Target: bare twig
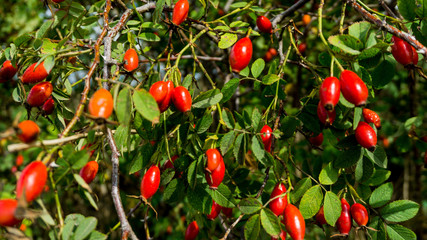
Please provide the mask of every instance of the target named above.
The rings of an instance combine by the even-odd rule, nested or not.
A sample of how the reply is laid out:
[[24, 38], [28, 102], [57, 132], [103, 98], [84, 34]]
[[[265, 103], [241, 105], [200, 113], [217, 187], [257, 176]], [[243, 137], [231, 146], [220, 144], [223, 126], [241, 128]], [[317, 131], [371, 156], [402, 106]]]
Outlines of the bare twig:
[[273, 28], [276, 28], [277, 26], [285, 17], [290, 15], [303, 6], [305, 6], [303, 5], [309, 1], [310, 0], [300, 0], [290, 7], [285, 11], [277, 15], [271, 20]]

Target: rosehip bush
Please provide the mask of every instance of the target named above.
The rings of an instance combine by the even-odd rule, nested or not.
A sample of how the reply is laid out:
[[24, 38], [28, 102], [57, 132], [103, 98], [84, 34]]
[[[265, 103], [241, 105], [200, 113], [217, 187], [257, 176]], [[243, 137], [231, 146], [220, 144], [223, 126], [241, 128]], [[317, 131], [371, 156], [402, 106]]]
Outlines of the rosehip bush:
[[262, 1], [174, 0], [143, 1], [77, 0], [27, 0], [24, 4], [18, 1], [3, 1], [0, 7], [0, 153], [0, 239], [336, 239], [422, 239], [427, 202], [425, 161], [427, 154], [427, 72], [427, 2], [419, 0], [378, 1], [372, 0], [351, 1], [267, 0]]

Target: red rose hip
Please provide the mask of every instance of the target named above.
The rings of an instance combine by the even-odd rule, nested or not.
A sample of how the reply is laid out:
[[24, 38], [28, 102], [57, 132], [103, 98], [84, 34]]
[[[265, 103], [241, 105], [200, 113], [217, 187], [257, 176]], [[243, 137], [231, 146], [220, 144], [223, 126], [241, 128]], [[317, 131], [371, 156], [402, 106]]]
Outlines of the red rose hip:
[[323, 225], [327, 223], [324, 215], [324, 208], [323, 205], [317, 214], [316, 217], [316, 221], [319, 225]]
[[368, 213], [366, 209], [362, 204], [356, 203], [351, 206], [351, 215], [352, 217], [359, 226], [366, 226], [367, 222], [368, 224], [369, 217]]
[[336, 117], [336, 113], [335, 109], [330, 112], [327, 111], [322, 105], [321, 101], [319, 101], [317, 109], [317, 114], [319, 119], [322, 124], [327, 126], [332, 125]]
[[211, 172], [215, 170], [219, 165], [222, 160], [223, 162], [223, 159], [220, 153], [217, 149], [209, 149], [206, 151], [207, 163], [206, 168]]
[[368, 123], [364, 122], [360, 121], [362, 122], [359, 122], [358, 126], [355, 131], [355, 135], [356, 139], [361, 146], [371, 151], [374, 151], [377, 143], [377, 136], [374, 130]]
[[258, 28], [261, 32], [268, 33], [272, 33], [272, 24], [271, 22], [267, 17], [263, 16], [258, 16], [256, 22]]
[[32, 87], [27, 97], [27, 102], [29, 106], [34, 107], [38, 107], [43, 105], [51, 95], [53, 91], [53, 87], [51, 83], [49, 82], [41, 82], [43, 83], [39, 83]]
[[175, 5], [173, 10], [172, 21], [174, 24], [179, 25], [186, 20], [189, 10], [189, 4], [188, 0], [179, 0]]
[[309, 140], [312, 145], [315, 146], [320, 147], [318, 146], [322, 145], [324, 139], [323, 134], [324, 133], [320, 133], [320, 134], [314, 137], [310, 137]]
[[357, 74], [349, 70], [345, 70], [341, 73], [340, 80], [340, 88], [343, 95], [346, 100], [353, 104], [357, 106], [361, 106], [365, 105], [368, 97], [368, 90], [365, 84], [360, 78]]
[[113, 111], [113, 104], [114, 106], [113, 98], [111, 94], [108, 90], [104, 89], [99, 89], [94, 93], [89, 102], [89, 113], [93, 116], [98, 118], [102, 118], [106, 119], [109, 118]]
[[213, 220], [217, 218], [217, 217], [221, 211], [222, 207], [213, 200], [212, 205], [211, 211], [209, 215], [207, 215], [207, 217], [209, 220]]
[[381, 120], [378, 114], [370, 109], [364, 108], [363, 111], [363, 115], [365, 122], [369, 123], [373, 123], [377, 129], [381, 129]]
[[18, 200], [21, 196], [25, 196], [26, 202], [30, 202], [37, 198], [43, 191], [47, 180], [47, 169], [45, 165], [40, 161], [34, 161], [27, 165], [22, 172], [17, 182], [16, 192]]
[[198, 222], [194, 221], [190, 223], [186, 230], [185, 235], [185, 240], [192, 240], [196, 239], [197, 236], [199, 232], [199, 228], [197, 223]]
[[40, 130], [37, 124], [34, 122], [30, 120], [25, 120], [18, 124], [19, 131], [17, 136], [21, 141], [25, 143], [29, 143], [35, 141], [37, 138], [40, 132]]
[[207, 182], [211, 189], [215, 189], [222, 183], [225, 173], [225, 165], [223, 160], [221, 158], [221, 160], [217, 168], [210, 173], [206, 172], [205, 173], [205, 177], [207, 181]]
[[191, 110], [192, 102], [191, 96], [187, 89], [185, 87], [179, 86], [175, 88], [172, 93], [172, 101], [175, 107], [181, 112], [186, 112]]
[[46, 70], [44, 66], [44, 62], [41, 62], [36, 68], [34, 67], [38, 64], [36, 63], [38, 62], [34, 63], [28, 67], [22, 76], [21, 79], [23, 83], [37, 83], [42, 81], [47, 77], [49, 73]]
[[[269, 203], [269, 207], [276, 216], [282, 215], [284, 211], [288, 204], [287, 197], [287, 195], [284, 195], [284, 196], [276, 198]], [[284, 184], [282, 183], [278, 183], [274, 188], [270, 196], [270, 199], [275, 198], [275, 197], [283, 194], [286, 193], [286, 188]]]
[[49, 97], [43, 105], [42, 108], [42, 110], [45, 115], [49, 115], [53, 113], [55, 105], [55, 103], [52, 97]]
[[260, 134], [261, 132], [261, 138], [264, 145], [264, 147], [267, 152], [271, 152], [272, 141], [273, 139], [272, 129], [267, 125], [266, 125], [261, 129]]
[[249, 37], [245, 37], [236, 42], [235, 44], [232, 48], [229, 57], [229, 62], [233, 71], [238, 72], [242, 70], [247, 67], [250, 62], [252, 55], [253, 50], [252, 43]]
[[339, 101], [340, 95], [340, 84], [339, 80], [335, 77], [329, 77], [325, 79], [324, 80], [321, 85], [319, 91], [319, 95], [321, 103], [324, 108], [329, 111], [332, 111]]
[[17, 208], [18, 203], [17, 200], [13, 199], [3, 199], [1, 200], [0, 201], [0, 226], [7, 227], [11, 227], [19, 224], [22, 221], [15, 218], [15, 212]]
[[342, 198], [341, 201], [342, 210], [341, 214], [336, 223], [337, 228], [340, 233], [343, 234], [348, 235], [349, 231], [350, 232], [352, 224], [352, 221], [350, 213], [350, 206], [346, 200], [347, 199]]
[[17, 68], [13, 67], [13, 66], [10, 60], [6, 60], [8, 61], [5, 61], [0, 69], [0, 83], [4, 83], [4, 82], [8, 81], [13, 78], [13, 77], [16, 73], [18, 70]]
[[294, 240], [302, 240], [304, 239], [305, 231], [305, 222], [298, 208], [291, 204], [288, 204], [284, 211], [284, 217], [283, 221], [285, 225], [287, 232], [291, 237]]
[[131, 72], [137, 69], [139, 62], [138, 55], [135, 49], [130, 48], [130, 49], [127, 50], [124, 56], [124, 66], [123, 66], [125, 70]]
[[160, 171], [157, 165], [152, 165], [147, 171], [144, 175], [141, 182], [141, 189], [140, 187], [142, 198], [143, 196], [146, 200], [152, 197], [157, 191], [159, 187], [160, 183]]
[[414, 47], [407, 42], [393, 35], [392, 40], [393, 44], [391, 48], [392, 49], [391, 51], [393, 56], [396, 60], [396, 61], [405, 66], [409, 64], [412, 64], [417, 65], [418, 61], [418, 55]]
[[93, 181], [97, 174], [99, 166], [97, 162], [95, 161], [89, 161], [80, 171], [79, 175], [84, 179], [87, 184], [89, 184]]

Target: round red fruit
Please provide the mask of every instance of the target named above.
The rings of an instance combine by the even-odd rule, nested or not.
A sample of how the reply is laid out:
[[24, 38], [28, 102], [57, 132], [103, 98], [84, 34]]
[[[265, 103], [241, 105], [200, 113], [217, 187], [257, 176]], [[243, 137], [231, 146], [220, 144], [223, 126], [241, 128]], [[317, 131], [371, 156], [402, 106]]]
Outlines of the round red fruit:
[[21, 196], [25, 196], [26, 202], [30, 202], [37, 198], [43, 191], [47, 180], [47, 169], [45, 165], [40, 161], [34, 161], [25, 167], [20, 176], [17, 183], [16, 193], [18, 200]]
[[319, 119], [322, 124], [327, 126], [332, 125], [336, 117], [336, 113], [335, 109], [330, 112], [327, 111], [322, 105], [321, 101], [319, 101], [317, 109], [317, 114]]
[[229, 62], [233, 71], [238, 72], [239, 72], [248, 66], [252, 57], [253, 47], [252, 48], [252, 43], [249, 37], [245, 37], [236, 42], [234, 46], [232, 48], [229, 57]]
[[303, 42], [303, 43], [298, 44], [298, 51], [302, 54], [304, 54], [307, 48], [307, 44]]
[[311, 16], [307, 14], [305, 14], [304, 16], [303, 14], [302, 21], [305, 26], [307, 26], [311, 21]]
[[7, 227], [11, 227], [19, 224], [22, 221], [15, 218], [15, 212], [17, 208], [18, 202], [17, 204], [17, 200], [13, 199], [4, 199], [0, 200], [0, 226]]
[[211, 189], [215, 189], [220, 185], [223, 180], [225, 173], [225, 165], [223, 160], [221, 159], [220, 163], [217, 168], [210, 173], [206, 172], [205, 175], [207, 182]]
[[34, 107], [38, 107], [43, 105], [51, 95], [53, 91], [53, 87], [51, 83], [49, 82], [41, 82], [43, 83], [39, 83], [32, 87], [27, 97], [27, 102], [29, 106]]
[[314, 146], [317, 146], [318, 147], [322, 145], [324, 139], [323, 134], [324, 133], [322, 133], [318, 134], [318, 135], [314, 137], [310, 137], [309, 139], [310, 143]]
[[216, 219], [220, 212], [222, 208], [222, 207], [213, 200], [212, 205], [211, 211], [209, 215], [207, 215], [207, 217], [209, 220], [213, 220]]
[[369, 217], [368, 213], [366, 209], [362, 204], [356, 203], [351, 206], [351, 215], [352, 217], [359, 226], [366, 226], [367, 222], [368, 224]]
[[175, 107], [181, 112], [186, 112], [191, 110], [192, 102], [191, 96], [187, 89], [186, 88], [182, 86], [179, 86], [175, 88], [172, 93], [172, 101]]
[[199, 232], [199, 228], [197, 223], [198, 222], [194, 221], [190, 223], [186, 230], [185, 235], [185, 240], [192, 240], [196, 239], [197, 236]]
[[[282, 215], [284, 211], [288, 204], [287, 197], [287, 195], [284, 195], [284, 196], [276, 198], [269, 203], [269, 207], [276, 216]], [[286, 193], [286, 188], [284, 184], [282, 183], [278, 183], [274, 188], [270, 196], [270, 199], [274, 198], [285, 193]]]
[[351, 103], [355, 104], [357, 106], [361, 106], [365, 105], [368, 97], [368, 90], [365, 84], [360, 78], [357, 74], [349, 70], [345, 70], [341, 73], [340, 80], [340, 85], [341, 91], [345, 99]]
[[25, 120], [18, 124], [19, 131], [17, 136], [22, 142], [26, 143], [30, 143], [36, 140], [40, 132], [40, 130], [37, 124], [34, 122], [30, 120]]
[[327, 223], [324, 215], [324, 208], [323, 205], [317, 214], [316, 217], [316, 221], [319, 225], [323, 225]]
[[152, 165], [147, 171], [144, 175], [141, 182], [141, 189], [140, 187], [142, 198], [143, 196], [146, 200], [152, 197], [157, 191], [159, 187], [160, 183], [160, 171], [157, 165]]
[[287, 232], [291, 237], [294, 240], [302, 240], [304, 239], [305, 231], [305, 222], [298, 208], [291, 204], [288, 204], [284, 212], [284, 219], [283, 221], [285, 225]]
[[189, 10], [189, 4], [188, 0], [179, 0], [175, 5], [173, 10], [172, 21], [174, 24], [179, 25], [186, 20]]
[[99, 166], [97, 162], [95, 161], [89, 161], [80, 171], [79, 175], [84, 179], [87, 184], [89, 184], [93, 181], [97, 174]]
[[269, 152], [271, 152], [271, 149], [273, 137], [272, 130], [268, 125], [264, 125], [260, 132], [261, 134], [261, 138], [264, 145], [265, 150]]
[[350, 213], [350, 206], [347, 201], [343, 198], [341, 201], [342, 210], [341, 214], [336, 223], [337, 228], [341, 234], [349, 235], [347, 234], [350, 232], [352, 224], [352, 221]]
[[377, 143], [377, 136], [374, 130], [368, 123], [364, 122], [360, 121], [362, 122], [359, 122], [358, 126], [355, 131], [355, 135], [356, 139], [361, 146], [371, 151], [374, 151]]
[[412, 64], [417, 65], [418, 61], [418, 55], [414, 47], [412, 46], [407, 42], [393, 35], [392, 39], [393, 43], [391, 52], [396, 61], [405, 66], [409, 64]]
[[340, 81], [335, 77], [329, 77], [325, 79], [324, 80], [321, 85], [319, 91], [319, 95], [321, 103], [324, 108], [329, 111], [332, 111], [339, 101], [340, 95]]
[[138, 56], [138, 55], [135, 49], [130, 48], [130, 49], [127, 50], [124, 56], [124, 69], [129, 72], [131, 72], [138, 68], [139, 61]]
[[89, 105], [89, 113], [93, 116], [99, 118], [105, 118], [105, 119], [109, 118], [113, 111], [113, 104], [114, 106], [113, 98], [111, 94], [108, 90], [104, 89], [98, 89], [93, 95], [90, 100]]
[[265, 53], [264, 58], [265, 62], [269, 62], [278, 54], [276, 49], [275, 48], [271, 48]]
[[162, 81], [157, 81], [159, 82], [156, 82], [150, 87], [149, 92], [153, 97], [156, 101], [159, 106], [161, 105], [167, 94], [167, 89], [166, 82]]
[[44, 66], [44, 62], [41, 62], [36, 68], [34, 67], [38, 64], [37, 63], [33, 63], [32, 65], [28, 67], [22, 76], [21, 79], [23, 83], [37, 83], [42, 81], [47, 77], [49, 73], [46, 70]]
[[49, 115], [53, 113], [55, 105], [55, 103], [52, 97], [49, 97], [43, 105], [42, 108], [42, 110], [45, 115]]
[[19, 154], [16, 159], [16, 166], [18, 167], [22, 165], [24, 160], [24, 159], [23, 155]]
[[17, 68], [13, 67], [13, 66], [10, 60], [6, 60], [8, 61], [5, 61], [0, 69], [0, 83], [4, 83], [4, 82], [8, 81], [13, 78], [13, 77], [16, 73], [18, 70]]
[[207, 161], [207, 165], [206, 168], [211, 172], [215, 170], [219, 165], [222, 160], [223, 162], [223, 159], [220, 153], [217, 149], [208, 149], [206, 152]]
[[263, 16], [258, 16], [256, 22], [258, 29], [262, 32], [267, 33], [271, 33], [273, 32], [272, 28], [272, 24], [270, 20], [267, 17]]
[[363, 111], [363, 115], [365, 122], [369, 123], [373, 123], [377, 129], [381, 129], [381, 120], [378, 114], [370, 109], [364, 108]]

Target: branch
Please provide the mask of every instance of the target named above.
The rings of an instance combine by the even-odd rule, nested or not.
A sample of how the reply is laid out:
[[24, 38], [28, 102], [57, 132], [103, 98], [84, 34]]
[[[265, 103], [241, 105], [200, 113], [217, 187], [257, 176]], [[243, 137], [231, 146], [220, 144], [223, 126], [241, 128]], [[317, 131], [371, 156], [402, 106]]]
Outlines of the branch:
[[422, 55], [424, 55], [425, 60], [427, 60], [427, 48], [418, 41], [415, 37], [392, 26], [383, 21], [370, 13], [354, 0], [344, 0], [348, 3], [357, 11], [361, 14], [363, 18], [383, 29], [392, 34], [406, 41], [419, 51]]
[[[223, 59], [222, 57], [218, 57], [202, 56], [197, 56], [197, 59], [207, 61], [222, 61]], [[184, 55], [179, 59], [192, 59], [195, 58], [191, 55]], [[140, 63], [148, 63], [153, 62], [147, 59], [142, 59], [144, 60], [140, 60]], [[161, 58], [155, 61], [159, 62], [164, 62], [168, 60], [167, 58]], [[175, 56], [171, 56], [170, 59], [172, 61], [177, 59], [178, 57]]]
[[285, 11], [275, 16], [271, 21], [273, 28], [277, 28], [276, 27], [285, 17], [290, 15], [300, 8], [304, 6], [304, 4], [311, 0], [300, 0], [290, 7]]

